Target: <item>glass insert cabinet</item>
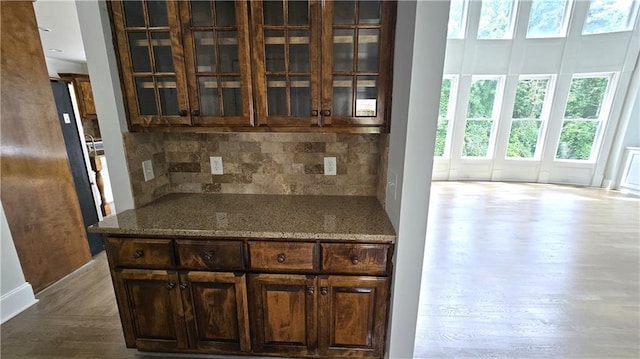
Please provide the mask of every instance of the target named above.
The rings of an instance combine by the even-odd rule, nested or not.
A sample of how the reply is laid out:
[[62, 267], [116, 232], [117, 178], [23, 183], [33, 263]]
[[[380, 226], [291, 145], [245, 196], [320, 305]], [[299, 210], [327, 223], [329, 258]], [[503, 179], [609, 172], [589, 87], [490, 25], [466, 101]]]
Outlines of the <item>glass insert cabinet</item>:
[[338, 1], [303, 0], [243, 1], [176, 1], [119, 0], [110, 2], [110, 10], [130, 130], [159, 127], [207, 127], [212, 130], [271, 131], [388, 132], [390, 103], [391, 75], [396, 6], [395, 1], [370, 1], [360, 0]]

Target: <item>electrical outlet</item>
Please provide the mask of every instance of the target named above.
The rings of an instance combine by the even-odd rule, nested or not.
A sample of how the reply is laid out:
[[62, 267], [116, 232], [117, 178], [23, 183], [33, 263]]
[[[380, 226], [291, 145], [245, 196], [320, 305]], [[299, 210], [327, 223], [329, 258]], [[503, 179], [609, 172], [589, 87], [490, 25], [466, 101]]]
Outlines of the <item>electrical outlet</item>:
[[142, 162], [143, 173], [145, 182], [152, 180], [155, 177], [151, 160], [147, 160]]
[[324, 157], [324, 174], [327, 175], [336, 175], [337, 173], [336, 157]]
[[223, 168], [222, 157], [218, 156], [211, 156], [210, 158], [211, 170], [211, 174], [216, 175], [222, 175], [223, 173]]

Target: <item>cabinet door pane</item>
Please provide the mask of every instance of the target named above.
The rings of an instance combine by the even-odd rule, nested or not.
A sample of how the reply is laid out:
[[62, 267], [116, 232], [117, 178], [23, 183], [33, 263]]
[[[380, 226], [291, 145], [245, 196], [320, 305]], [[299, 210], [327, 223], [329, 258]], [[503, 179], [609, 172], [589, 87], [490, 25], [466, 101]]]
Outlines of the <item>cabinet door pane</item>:
[[216, 25], [221, 27], [226, 26], [236, 26], [236, 20], [235, 5], [234, 1], [215, 1]]
[[220, 116], [217, 82], [217, 77], [208, 77], [202, 76], [198, 77], [199, 91], [199, 97], [200, 109], [202, 116]]
[[358, 11], [359, 15], [359, 23], [376, 23], [374, 24], [380, 23], [381, 17], [381, 1], [371, 0], [362, 1], [362, 0], [358, 2], [359, 7]]
[[140, 1], [123, 1], [125, 19], [127, 27], [145, 27], [145, 20], [143, 7], [143, 3]]
[[267, 76], [267, 89], [268, 111], [268, 115], [283, 116], [287, 116], [286, 79], [285, 77], [281, 76]]
[[169, 32], [153, 32], [151, 35], [154, 54], [155, 68], [155, 72], [174, 72], [173, 59], [171, 49], [171, 41]]
[[354, 38], [354, 30], [348, 29], [335, 29], [334, 31], [333, 44], [333, 70], [337, 72], [353, 72], [353, 56], [354, 48], [353, 50]]
[[191, 11], [191, 22], [193, 26], [209, 26], [213, 25], [212, 9], [210, 1], [196, 0], [190, 1]]
[[333, 112], [335, 116], [352, 116], [353, 87], [353, 78], [350, 76], [334, 76], [333, 83]]
[[309, 24], [309, 14], [308, 1], [304, 0], [299, 0], [293, 1], [289, 0], [288, 3], [288, 25], [305, 25]]
[[197, 72], [216, 72], [216, 61], [213, 32], [209, 31], [193, 31], [195, 46]]
[[272, 72], [285, 71], [285, 47], [284, 30], [278, 30], [274, 31], [264, 31], [265, 50], [266, 72]]
[[168, 21], [167, 6], [166, 1], [158, 0], [146, 1], [149, 18], [149, 25], [152, 27], [168, 27]]
[[280, 0], [267, 0], [263, 2], [263, 16], [265, 25], [284, 25], [283, 6], [283, 2]]
[[290, 101], [291, 105], [291, 115], [294, 116], [300, 116], [298, 117], [308, 116], [310, 112], [310, 82], [309, 77], [291, 77], [291, 97]]
[[220, 31], [218, 34], [218, 38], [220, 62], [220, 71], [227, 73], [231, 72], [238, 73], [240, 72], [240, 65], [238, 57], [238, 42], [237, 37], [238, 35], [236, 31]]
[[149, 53], [148, 42], [147, 36], [145, 32], [130, 32], [128, 35], [129, 45], [131, 53], [131, 57], [132, 67], [134, 72], [151, 72], [151, 62]]
[[334, 1], [333, 5], [334, 7], [334, 13], [333, 24], [353, 24], [355, 17], [355, 1], [351, 0], [340, 0], [338, 1]]
[[223, 96], [224, 116], [242, 116], [242, 103], [241, 86], [241, 82], [239, 77], [222, 77], [222, 92]]
[[309, 30], [289, 30], [289, 72], [309, 72]]
[[358, 59], [357, 72], [377, 72], [378, 68], [379, 29], [360, 29], [358, 33]]
[[152, 77], [139, 77], [135, 79], [136, 85], [137, 97], [138, 103], [138, 107], [140, 115], [158, 115], [155, 93], [155, 89], [154, 82]]
[[357, 76], [357, 86], [356, 109], [356, 116], [374, 117], [376, 116], [377, 98], [377, 86], [376, 84], [377, 76]]
[[174, 116], [179, 114], [179, 109], [177, 93], [177, 86], [175, 77], [158, 77], [157, 82], [158, 89], [161, 106], [162, 115]]

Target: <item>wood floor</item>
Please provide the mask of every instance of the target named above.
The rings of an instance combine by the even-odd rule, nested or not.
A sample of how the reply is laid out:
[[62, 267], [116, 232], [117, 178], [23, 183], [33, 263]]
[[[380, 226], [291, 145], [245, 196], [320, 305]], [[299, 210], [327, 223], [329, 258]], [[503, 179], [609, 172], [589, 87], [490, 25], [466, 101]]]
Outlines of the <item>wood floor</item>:
[[640, 358], [640, 290], [639, 286], [640, 262], [640, 201], [636, 198], [602, 190], [538, 184], [455, 182], [433, 182], [432, 190], [415, 356], [423, 358]]
[[[640, 358], [640, 200], [613, 192], [553, 185], [466, 182], [433, 182], [432, 194], [416, 350], [416, 357], [424, 358]], [[39, 303], [1, 326], [1, 359], [24, 358], [53, 358], [156, 359], [165, 357], [146, 355], [125, 348], [106, 259], [103, 253], [86, 267], [39, 294]]]

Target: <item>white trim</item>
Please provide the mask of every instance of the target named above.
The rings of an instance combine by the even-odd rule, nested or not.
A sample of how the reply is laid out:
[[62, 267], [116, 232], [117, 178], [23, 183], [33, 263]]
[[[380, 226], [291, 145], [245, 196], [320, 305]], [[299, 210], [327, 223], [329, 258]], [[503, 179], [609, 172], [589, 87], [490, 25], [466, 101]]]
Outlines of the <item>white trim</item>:
[[28, 282], [23, 283], [23, 284], [0, 297], [0, 306], [1, 320], [0, 324], [5, 322], [32, 306], [38, 302], [34, 295], [32, 287]]

